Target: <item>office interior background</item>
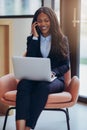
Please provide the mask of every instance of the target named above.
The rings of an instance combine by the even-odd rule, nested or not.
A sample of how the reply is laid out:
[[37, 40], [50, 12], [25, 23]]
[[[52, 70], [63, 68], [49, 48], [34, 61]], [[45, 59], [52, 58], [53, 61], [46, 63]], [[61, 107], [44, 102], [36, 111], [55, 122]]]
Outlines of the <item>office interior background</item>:
[[72, 76], [75, 75], [79, 76], [80, 82], [79, 101], [82, 102], [87, 103], [87, 89], [86, 85], [87, 69], [87, 21], [87, 13], [86, 15], [87, 9], [87, 1], [85, 0], [0, 0], [0, 77], [8, 73], [9, 73], [13, 72], [12, 65], [11, 57], [15, 55], [23, 55], [23, 54], [26, 50], [26, 40], [28, 35], [30, 35], [31, 31], [31, 24], [34, 12], [40, 7], [42, 6], [46, 6], [50, 7], [55, 11], [61, 26], [62, 30], [69, 40], [71, 56], [71, 60]]

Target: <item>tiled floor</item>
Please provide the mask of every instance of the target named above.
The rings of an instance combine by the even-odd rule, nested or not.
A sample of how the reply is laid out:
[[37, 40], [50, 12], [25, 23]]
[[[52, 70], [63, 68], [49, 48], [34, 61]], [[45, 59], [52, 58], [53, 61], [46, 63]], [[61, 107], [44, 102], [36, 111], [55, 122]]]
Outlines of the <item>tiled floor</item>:
[[[43, 111], [37, 123], [35, 130], [49, 130], [47, 129], [52, 130], [67, 130], [65, 117], [64, 113], [60, 112], [59, 112]], [[86, 124], [87, 120], [87, 104], [77, 103], [75, 106], [69, 109], [70, 117], [70, 124], [71, 130], [87, 130], [87, 122]], [[14, 114], [13, 116], [9, 116], [7, 124], [6, 130], [15, 130], [15, 119]], [[4, 117], [0, 117], [0, 130], [2, 130], [3, 123], [4, 119]]]

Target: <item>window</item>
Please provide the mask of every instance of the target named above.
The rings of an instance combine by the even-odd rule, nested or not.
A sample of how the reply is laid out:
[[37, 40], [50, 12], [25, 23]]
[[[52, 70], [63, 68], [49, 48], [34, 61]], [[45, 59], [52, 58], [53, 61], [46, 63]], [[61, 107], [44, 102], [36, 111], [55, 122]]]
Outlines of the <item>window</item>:
[[55, 0], [54, 3], [54, 10], [57, 16], [59, 21], [60, 21], [60, 0]]
[[87, 1], [85, 0], [81, 0], [81, 27], [80, 31], [81, 29], [80, 34], [80, 96], [86, 98], [87, 101], [87, 89], [86, 84], [87, 86], [86, 82], [87, 78], [86, 79], [87, 75], [87, 13], [86, 15], [87, 9]]
[[33, 15], [36, 10], [40, 7], [42, 6], [42, 0], [0, 0], [0, 17], [4, 16], [2, 17], [11, 16], [22, 16], [25, 15], [23, 16], [29, 15]]

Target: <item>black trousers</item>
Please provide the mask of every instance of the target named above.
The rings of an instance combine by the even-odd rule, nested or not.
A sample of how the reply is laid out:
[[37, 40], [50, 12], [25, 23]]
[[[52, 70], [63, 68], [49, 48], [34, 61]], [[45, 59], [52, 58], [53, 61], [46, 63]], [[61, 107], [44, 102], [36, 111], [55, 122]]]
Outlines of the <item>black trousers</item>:
[[54, 93], [63, 91], [64, 89], [64, 83], [58, 79], [55, 79], [55, 80], [51, 82], [41, 81], [31, 81], [26, 79], [22, 79], [18, 84], [17, 89], [16, 106], [16, 120], [20, 120], [22, 119], [26, 120], [26, 126], [30, 127], [30, 128], [34, 129], [35, 126], [38, 119], [40, 115], [40, 114], [44, 108], [47, 101], [48, 96], [50, 93]]

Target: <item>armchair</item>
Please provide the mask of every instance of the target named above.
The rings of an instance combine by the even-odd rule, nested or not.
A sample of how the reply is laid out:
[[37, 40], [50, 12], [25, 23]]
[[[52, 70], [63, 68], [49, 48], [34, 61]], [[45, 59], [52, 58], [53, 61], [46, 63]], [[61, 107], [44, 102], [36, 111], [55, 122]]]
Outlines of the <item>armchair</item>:
[[[49, 96], [45, 107], [44, 110], [48, 110], [63, 111], [65, 113], [66, 117], [67, 126], [67, 130], [70, 130], [69, 119], [69, 113], [68, 108], [74, 106], [76, 103], [78, 98], [79, 86], [79, 80], [77, 76], [73, 76], [71, 79], [71, 71], [69, 70], [64, 76], [65, 80], [65, 84], [66, 86], [65, 91], [64, 91], [60, 93], [50, 94]], [[17, 85], [18, 81], [14, 76], [13, 74], [8, 74], [0, 78], [0, 101], [4, 104], [9, 105], [7, 106], [12, 106], [10, 107], [9, 107], [6, 113], [5, 119], [3, 127], [3, 130], [5, 130], [7, 119], [9, 112], [12, 109], [16, 109], [15, 103], [16, 101]]]

